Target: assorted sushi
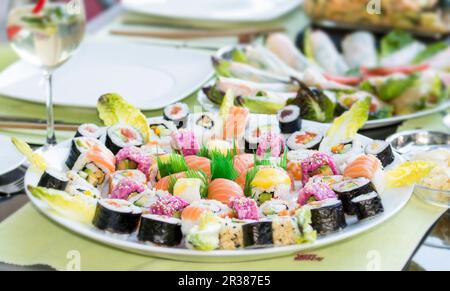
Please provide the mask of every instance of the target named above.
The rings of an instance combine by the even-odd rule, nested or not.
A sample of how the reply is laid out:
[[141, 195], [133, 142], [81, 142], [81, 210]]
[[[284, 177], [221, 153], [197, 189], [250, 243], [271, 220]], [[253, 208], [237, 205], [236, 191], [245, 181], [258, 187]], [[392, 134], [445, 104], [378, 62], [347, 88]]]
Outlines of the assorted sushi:
[[[78, 136], [73, 138], [63, 170], [54, 170], [49, 167], [43, 172], [36, 189], [67, 193], [70, 201], [80, 198], [75, 211], [86, 211], [85, 216], [99, 230], [133, 237], [133, 241], [157, 246], [190, 248], [201, 251], [250, 249], [283, 246], [314, 242], [318, 235], [322, 236], [342, 230], [354, 220], [348, 216], [356, 216], [360, 221], [383, 213], [383, 189], [378, 185], [386, 165], [393, 163], [392, 149], [384, 143], [376, 141], [362, 147], [366, 153], [353, 153], [358, 140], [354, 134], [349, 134], [339, 126], [351, 127], [354, 116], [350, 114], [347, 120], [334, 125], [333, 133], [302, 128], [300, 109], [294, 105], [283, 108], [275, 115], [255, 116], [239, 107], [229, 106], [228, 115], [205, 113], [190, 114], [186, 104], [178, 103], [164, 109], [164, 118], [153, 118], [148, 120], [129, 104], [122, 105], [133, 118], [109, 118], [118, 121], [103, 128], [91, 127], [103, 132], [103, 138], [90, 134], [89, 126], [80, 127]], [[106, 101], [108, 109], [115, 106], [102, 97], [100, 104]], [[104, 111], [100, 109], [103, 118], [115, 110]], [[334, 136], [335, 132], [345, 132], [345, 136]], [[150, 145], [155, 149], [164, 148], [164, 152], [151, 150]]]

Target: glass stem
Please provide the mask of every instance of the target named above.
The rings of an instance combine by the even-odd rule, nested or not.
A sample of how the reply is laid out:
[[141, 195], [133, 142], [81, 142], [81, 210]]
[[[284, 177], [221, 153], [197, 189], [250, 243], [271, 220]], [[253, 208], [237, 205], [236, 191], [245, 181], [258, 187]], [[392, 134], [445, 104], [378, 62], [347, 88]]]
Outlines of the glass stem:
[[54, 122], [53, 99], [53, 84], [52, 82], [53, 76], [51, 71], [46, 70], [45, 72], [44, 70], [44, 75], [46, 91], [46, 100], [47, 122], [46, 146], [51, 146], [56, 144], [56, 139], [55, 135]]

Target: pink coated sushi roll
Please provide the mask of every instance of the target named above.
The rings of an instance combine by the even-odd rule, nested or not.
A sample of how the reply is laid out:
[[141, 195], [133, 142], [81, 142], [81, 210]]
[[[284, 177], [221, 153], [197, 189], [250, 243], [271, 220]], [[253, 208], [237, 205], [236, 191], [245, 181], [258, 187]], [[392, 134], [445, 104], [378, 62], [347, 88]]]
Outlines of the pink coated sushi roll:
[[306, 184], [310, 178], [316, 175], [322, 175], [326, 176], [337, 175], [338, 173], [335, 163], [333, 159], [330, 155], [324, 153], [316, 152], [307, 158], [303, 159], [301, 163], [302, 173], [302, 180], [303, 184]]
[[143, 173], [147, 176], [149, 176], [151, 167], [154, 163], [153, 158], [145, 154], [140, 148], [132, 146], [133, 147], [126, 147], [120, 150], [116, 156], [116, 160], [118, 169], [120, 170], [137, 169]]
[[171, 196], [164, 196], [159, 198], [154, 204], [150, 206], [150, 213], [152, 214], [173, 217], [180, 217], [183, 210], [185, 208], [189, 205], [189, 203], [182, 199], [178, 197], [173, 196], [169, 195]]
[[333, 190], [332, 190], [328, 184], [320, 182], [316, 182], [318, 183], [311, 183], [306, 185], [300, 190], [297, 203], [301, 205], [302, 206], [308, 204], [306, 203], [312, 202], [309, 200], [313, 197], [314, 201], [320, 201], [332, 198], [337, 198], [337, 196]]
[[259, 212], [258, 207], [256, 201], [250, 198], [244, 197], [233, 197], [230, 201], [229, 205], [231, 209], [233, 209], [238, 219], [243, 220], [258, 220], [259, 218]]
[[284, 137], [280, 134], [270, 131], [266, 133], [260, 138], [256, 154], [261, 157], [265, 155], [266, 153], [270, 153], [271, 158], [272, 157], [277, 157], [281, 156], [282, 152], [283, 154], [285, 149], [285, 144]]
[[112, 199], [118, 199], [127, 200], [128, 197], [133, 193], [141, 193], [145, 191], [146, 189], [145, 185], [141, 184], [136, 181], [132, 179], [127, 178], [122, 180], [118, 183], [118, 184], [112, 191], [110, 197]]
[[194, 132], [190, 130], [184, 130], [182, 129], [177, 132], [173, 132], [172, 135], [172, 144], [173, 148], [181, 152], [181, 153], [186, 156], [195, 155], [199, 152], [200, 146], [198, 140]]

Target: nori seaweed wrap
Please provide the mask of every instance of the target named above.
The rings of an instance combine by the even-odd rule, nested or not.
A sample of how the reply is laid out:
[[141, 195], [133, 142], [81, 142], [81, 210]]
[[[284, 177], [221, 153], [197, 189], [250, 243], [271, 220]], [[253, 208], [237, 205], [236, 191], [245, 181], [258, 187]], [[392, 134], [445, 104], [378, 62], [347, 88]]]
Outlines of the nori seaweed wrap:
[[247, 223], [242, 226], [244, 247], [251, 248], [261, 248], [273, 246], [274, 242], [273, 241], [273, 237], [272, 220], [260, 220], [262, 221]]
[[180, 244], [182, 239], [181, 224], [181, 220], [174, 218], [148, 214], [142, 216], [138, 233], [138, 240], [146, 242], [151, 242], [155, 244], [167, 246], [175, 246]]
[[98, 202], [93, 221], [93, 225], [102, 230], [106, 230], [114, 233], [125, 234], [130, 234], [135, 231], [138, 226], [140, 218], [142, 213], [141, 209], [135, 206], [129, 202], [124, 200], [112, 199], [103, 199]]
[[366, 146], [365, 151], [366, 154], [368, 154], [376, 156], [380, 161], [383, 167], [387, 167], [388, 166], [394, 162], [395, 158], [391, 145], [385, 141], [375, 140], [374, 140]]
[[318, 202], [313, 202], [307, 205], [311, 208], [311, 216], [312, 223], [311, 225], [315, 231], [316, 230], [319, 235], [324, 235], [328, 234], [344, 229], [347, 225], [346, 221], [343, 207], [342, 202], [336, 199], [328, 199]]
[[51, 169], [47, 169], [43, 174], [40, 179], [37, 186], [41, 187], [63, 191], [65, 190], [68, 184], [69, 180], [66, 174], [63, 173], [56, 170]]
[[382, 200], [380, 196], [375, 192], [371, 192], [371, 193], [359, 196], [351, 200], [351, 202], [354, 208], [358, 219], [361, 220], [371, 217], [375, 216], [383, 212], [384, 212], [384, 208], [382, 204]]
[[369, 179], [363, 178], [352, 179], [343, 181], [334, 185], [333, 188], [334, 191], [342, 202], [345, 213], [349, 215], [355, 215], [355, 209], [351, 202], [351, 200], [361, 195], [367, 194], [375, 191], [375, 187]]

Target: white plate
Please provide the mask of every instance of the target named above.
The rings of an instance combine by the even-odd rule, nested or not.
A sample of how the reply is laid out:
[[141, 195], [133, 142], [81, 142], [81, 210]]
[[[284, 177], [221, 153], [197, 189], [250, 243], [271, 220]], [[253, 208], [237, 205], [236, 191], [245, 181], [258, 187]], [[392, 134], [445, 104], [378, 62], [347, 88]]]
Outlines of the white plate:
[[[215, 251], [205, 252], [180, 248], [171, 248], [145, 244], [138, 242], [135, 235], [128, 237], [113, 235], [97, 229], [91, 225], [87, 225], [76, 222], [63, 217], [50, 210], [47, 204], [35, 198], [27, 191], [28, 196], [32, 202], [41, 212], [52, 220], [72, 231], [83, 236], [102, 243], [121, 249], [140, 254], [177, 260], [201, 262], [234, 262], [255, 260], [281, 256], [312, 249], [327, 245], [358, 235], [371, 229], [379, 225], [389, 219], [402, 209], [410, 199], [412, 192], [412, 186], [407, 188], [388, 190], [381, 194], [385, 211], [384, 213], [374, 218], [359, 222], [353, 217], [348, 220], [349, 226], [342, 231], [331, 235], [320, 238], [313, 244], [297, 245], [262, 249], [227, 251]], [[70, 140], [57, 146], [45, 155], [46, 159], [53, 165], [62, 167], [69, 151]], [[25, 180], [25, 185], [36, 185], [41, 175], [34, 170], [29, 170], [26, 175]], [[313, 127], [319, 130], [326, 130], [327, 127], [321, 124], [305, 121], [304, 127]], [[369, 138], [362, 136], [357, 136], [363, 144], [370, 142]], [[400, 163], [403, 159], [397, 155], [395, 163]]]
[[[371, 120], [367, 121], [363, 128], [364, 129], [372, 129], [385, 127], [397, 124], [407, 120], [416, 118], [436, 113], [446, 110], [450, 107], [450, 101], [446, 101], [433, 108], [428, 109], [419, 111], [411, 114], [395, 116], [393, 117], [375, 120]], [[219, 112], [219, 106], [211, 101], [201, 89], [198, 93], [197, 100], [203, 107], [206, 111], [215, 112]]]
[[0, 175], [8, 173], [18, 168], [26, 161], [25, 157], [21, 153], [17, 151], [16, 147], [12, 143], [10, 137], [2, 136], [0, 134]]
[[298, 7], [304, 1], [300, 0], [123, 0], [122, 2], [125, 8], [132, 11], [141, 13], [166, 17], [210, 21], [256, 22], [273, 20], [281, 16]]
[[[55, 72], [54, 81], [54, 103], [58, 105], [95, 108], [99, 96], [112, 92], [123, 92], [125, 98], [131, 103], [143, 110], [150, 110], [159, 109], [187, 97], [194, 92], [212, 76], [213, 72], [209, 55], [202, 52], [184, 49], [117, 42], [86, 42], [69, 62]], [[45, 102], [41, 71], [22, 61], [18, 61], [0, 74], [0, 94], [35, 102]]]

